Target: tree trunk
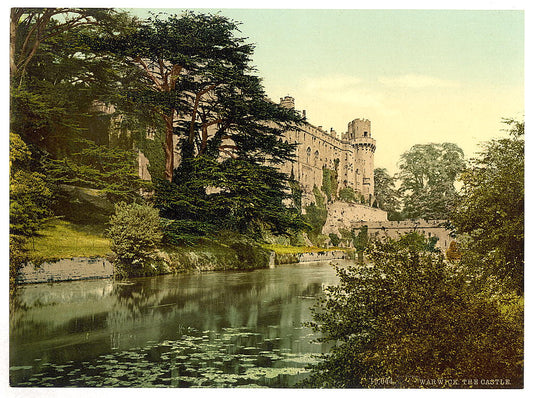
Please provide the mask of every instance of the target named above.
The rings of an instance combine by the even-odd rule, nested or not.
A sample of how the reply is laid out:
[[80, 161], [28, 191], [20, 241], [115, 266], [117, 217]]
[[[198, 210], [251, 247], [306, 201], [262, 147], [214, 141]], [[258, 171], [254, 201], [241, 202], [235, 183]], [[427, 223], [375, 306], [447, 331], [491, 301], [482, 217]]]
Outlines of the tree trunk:
[[165, 165], [164, 178], [168, 181], [172, 181], [174, 168], [174, 150], [173, 127], [173, 111], [171, 115], [165, 115], [164, 117], [166, 126], [165, 135], [164, 149], [165, 157]]

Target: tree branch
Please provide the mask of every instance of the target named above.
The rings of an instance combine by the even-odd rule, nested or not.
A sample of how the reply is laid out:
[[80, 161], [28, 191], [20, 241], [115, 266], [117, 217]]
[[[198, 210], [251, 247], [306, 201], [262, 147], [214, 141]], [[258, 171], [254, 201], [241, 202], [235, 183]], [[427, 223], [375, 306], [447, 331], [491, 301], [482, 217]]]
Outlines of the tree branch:
[[153, 74], [150, 70], [147, 64], [142, 60], [143, 59], [139, 56], [135, 58], [135, 62], [138, 62], [143, 68], [148, 76], [160, 91], [163, 91], [163, 88], [161, 84], [158, 80]]
[[194, 139], [194, 122], [195, 122], [199, 104], [200, 99], [203, 95], [217, 87], [217, 84], [211, 84], [211, 85], [201, 90], [201, 91], [197, 93], [195, 97], [194, 106], [192, 112], [189, 133], [189, 143], [192, 144]]

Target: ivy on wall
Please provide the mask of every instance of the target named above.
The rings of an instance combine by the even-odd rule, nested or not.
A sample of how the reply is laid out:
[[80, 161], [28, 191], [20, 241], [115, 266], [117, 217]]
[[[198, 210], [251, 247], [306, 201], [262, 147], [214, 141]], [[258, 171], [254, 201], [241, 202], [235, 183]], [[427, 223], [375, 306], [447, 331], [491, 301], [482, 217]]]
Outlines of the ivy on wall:
[[322, 229], [325, 224], [327, 217], [326, 199], [318, 187], [314, 186], [313, 191], [315, 198], [315, 203], [311, 203], [310, 205], [305, 207], [306, 213], [304, 217], [305, 221], [310, 226], [310, 230], [307, 233], [309, 240], [315, 245], [321, 247], [329, 237], [322, 234]]
[[323, 174], [322, 185], [321, 189], [326, 195], [328, 202], [331, 202], [337, 199], [338, 183], [338, 169], [339, 159], [335, 159], [334, 164], [335, 164], [334, 169], [330, 169], [326, 167], [322, 168]]
[[[146, 126], [137, 131], [135, 139], [136, 145], [139, 151], [143, 153], [149, 161], [148, 170], [152, 178], [163, 178], [165, 165], [165, 156], [162, 144], [164, 140], [164, 131], [165, 130]], [[151, 134], [148, 136], [145, 131], [150, 131]]]

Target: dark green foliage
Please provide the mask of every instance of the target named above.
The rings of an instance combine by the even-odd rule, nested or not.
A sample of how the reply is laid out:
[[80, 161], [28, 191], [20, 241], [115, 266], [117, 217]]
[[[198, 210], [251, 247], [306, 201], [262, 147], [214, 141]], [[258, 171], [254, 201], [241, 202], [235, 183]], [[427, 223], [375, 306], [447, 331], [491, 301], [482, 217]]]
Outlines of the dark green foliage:
[[162, 217], [169, 220], [165, 229], [170, 239], [175, 242], [191, 240], [195, 233], [200, 236], [219, 230], [231, 230], [254, 237], [257, 224], [275, 234], [288, 235], [291, 230], [298, 230], [304, 227], [297, 210], [284, 207], [283, 201], [290, 196], [284, 190], [287, 177], [272, 167], [252, 163], [242, 159], [230, 159], [220, 162], [207, 156], [199, 156], [182, 162], [176, 171], [174, 181], [170, 182], [159, 180], [156, 185], [155, 204], [160, 209]]
[[405, 220], [405, 218], [402, 213], [397, 211], [394, 211], [387, 214], [387, 219], [390, 221], [401, 221]]
[[[12, 76], [10, 117], [11, 130], [19, 133], [25, 142], [35, 145], [55, 158], [68, 155], [75, 145], [75, 140], [88, 135], [94, 135], [92, 139], [106, 140], [108, 135], [92, 131], [91, 123], [94, 119], [93, 104], [95, 100], [118, 103], [120, 97], [118, 88], [129, 84], [134, 78], [136, 71], [122, 66], [112, 58], [98, 56], [87, 48], [79, 39], [81, 32], [85, 35], [97, 35], [108, 28], [117, 33], [126, 25], [131, 26], [126, 16], [110, 9], [50, 9], [13, 9], [12, 22], [15, 28], [13, 50], [15, 59], [23, 63]], [[30, 56], [23, 44], [26, 39], [31, 43], [35, 42], [35, 52]], [[80, 17], [78, 23], [62, 25], [62, 21]], [[35, 41], [35, 35], [29, 33], [39, 31], [40, 37]]]
[[[96, 38], [87, 37], [87, 42], [92, 49], [121, 57], [124, 61], [137, 66], [144, 72], [144, 86], [127, 92], [127, 96], [144, 107], [148, 107], [160, 117], [165, 126], [163, 145], [165, 153], [164, 179], [172, 180], [174, 168], [174, 135], [179, 135], [181, 139], [178, 149], [182, 159], [205, 154], [216, 157], [220, 154], [258, 162], [270, 161], [276, 163], [293, 158], [294, 145], [282, 140], [282, 128], [293, 127], [292, 123], [302, 119], [293, 111], [285, 109], [267, 100], [260, 79], [252, 74], [253, 68], [250, 64], [253, 45], [245, 43], [245, 38], [235, 37], [239, 23], [220, 15], [185, 12], [180, 15], [157, 15], [141, 23], [137, 29], [122, 35], [107, 35]], [[179, 121], [175, 117], [175, 112], [180, 115]]]
[[321, 245], [323, 239], [321, 235], [323, 226], [324, 226], [327, 218], [327, 210], [324, 196], [322, 194], [319, 189], [316, 186], [312, 189], [315, 197], [315, 203], [311, 203], [310, 205], [305, 207], [305, 211], [304, 220], [309, 226], [307, 234], [312, 243], [317, 246]]
[[297, 210], [299, 214], [301, 214], [302, 208], [302, 196], [303, 190], [299, 182], [296, 181], [292, 175], [288, 181], [289, 186], [291, 191], [292, 201], [293, 206]]
[[321, 189], [325, 194], [327, 198], [328, 202], [331, 202], [337, 198], [338, 181], [337, 180], [338, 176], [337, 174], [337, 170], [333, 170], [323, 167], [323, 174], [322, 185]]
[[30, 239], [37, 236], [45, 220], [51, 215], [49, 206], [51, 197], [51, 192], [43, 174], [30, 170], [32, 153], [18, 134], [10, 133], [10, 176], [9, 207], [9, 232], [10, 256], [9, 260], [10, 272], [10, 283], [13, 284], [19, 267], [25, 262], [29, 260], [26, 247]]
[[[185, 12], [180, 15], [156, 15], [139, 24], [138, 28], [123, 35], [105, 35], [96, 39], [88, 37], [87, 42], [92, 49], [123, 57], [124, 61], [139, 66], [146, 78], [144, 87], [126, 93], [132, 101], [151, 108], [161, 118], [164, 134], [156, 134], [153, 141], [162, 142], [164, 151], [164, 175], [152, 174], [155, 179], [164, 177], [167, 182], [157, 181], [155, 200], [165, 222], [166, 237], [169, 242], [193, 242], [195, 236], [204, 236], [218, 230], [227, 229], [251, 235], [259, 235], [258, 224], [265, 225], [275, 234], [287, 234], [304, 226], [298, 216], [299, 209], [287, 209], [283, 203], [286, 198], [287, 178], [271, 166], [293, 159], [295, 146], [283, 140], [283, 130], [294, 128], [302, 118], [293, 111], [283, 108], [267, 99], [260, 79], [252, 74], [253, 68], [250, 64], [253, 45], [245, 43], [245, 39], [236, 36], [238, 23], [220, 15]], [[149, 159], [157, 159], [160, 171], [158, 148], [145, 141], [140, 146], [149, 148]], [[180, 154], [180, 165], [174, 165], [175, 148]], [[175, 136], [180, 137], [176, 148], [174, 140]]]
[[398, 177], [400, 184], [400, 192], [403, 197], [403, 213], [406, 218], [441, 219], [448, 219], [449, 213], [457, 197], [456, 190], [454, 184], [464, 166], [463, 151], [455, 144], [451, 143], [433, 144], [416, 145], [402, 155], [399, 164], [400, 171]]
[[151, 206], [136, 204], [127, 204], [122, 202], [116, 205], [115, 213], [110, 220], [110, 228], [106, 231], [107, 235], [112, 241], [111, 248], [117, 257], [114, 259], [115, 277], [124, 277], [150, 275], [159, 274], [162, 266], [162, 260], [156, 255], [156, 250], [160, 245], [162, 237], [160, 217], [157, 210]]
[[358, 256], [358, 260], [359, 264], [363, 264], [364, 257], [364, 253], [368, 246], [369, 240], [368, 230], [368, 226], [365, 225], [360, 228], [358, 233], [357, 231], [357, 235], [355, 234], [356, 230], [352, 230], [353, 242], [355, 248]]
[[[315, 308], [313, 328], [323, 334], [321, 341], [337, 342], [329, 354], [314, 369], [307, 386], [333, 388], [375, 387], [423, 387], [420, 380], [436, 379], [480, 379], [508, 378], [515, 389], [523, 385], [523, 301], [516, 296], [493, 296], [474, 289], [471, 276], [455, 266], [447, 264], [440, 253], [434, 253], [424, 249], [427, 245], [422, 236], [413, 233], [398, 239], [372, 242], [366, 252], [369, 262], [365, 265], [337, 269], [341, 284], [327, 288], [326, 295]], [[378, 382], [387, 378], [396, 384], [383, 385]]]
[[340, 200], [347, 203], [357, 203], [358, 201], [358, 196], [352, 187], [344, 187], [339, 190], [339, 195], [338, 193], [339, 200]]
[[507, 123], [511, 126], [511, 137], [490, 141], [483, 145], [483, 149], [477, 158], [472, 159], [460, 179], [463, 183], [457, 204], [451, 216], [452, 223], [460, 237], [460, 250], [463, 255], [462, 260], [470, 265], [475, 272], [483, 273], [487, 279], [497, 277], [497, 285], [502, 285], [519, 292], [523, 292], [524, 251], [524, 123], [508, 119]]
[[334, 233], [331, 233], [328, 235], [330, 239], [330, 243], [334, 246], [338, 246], [341, 241], [341, 240], [338, 235]]
[[375, 205], [377, 201], [377, 207], [390, 213], [397, 212], [400, 208], [400, 195], [395, 186], [395, 179], [389, 175], [386, 169], [382, 168], [376, 168], [374, 171], [374, 195], [376, 200], [374, 203]]
[[148, 181], [141, 180], [138, 175], [137, 153], [132, 150], [124, 150], [96, 144], [88, 140], [78, 140], [78, 151], [61, 160], [50, 160], [48, 170], [51, 180], [57, 184], [65, 184], [89, 188], [98, 189], [110, 201], [116, 203], [122, 201], [131, 202], [140, 199], [140, 189], [149, 189], [151, 185]]

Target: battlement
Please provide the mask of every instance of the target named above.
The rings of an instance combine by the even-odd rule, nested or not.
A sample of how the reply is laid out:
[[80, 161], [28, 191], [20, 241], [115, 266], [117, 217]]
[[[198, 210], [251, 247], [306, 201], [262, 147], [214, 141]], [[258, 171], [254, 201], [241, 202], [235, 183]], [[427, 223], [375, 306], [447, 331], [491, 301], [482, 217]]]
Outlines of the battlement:
[[293, 97], [287, 95], [286, 97], [280, 98], [280, 105], [288, 109], [295, 109], [295, 101]]
[[[298, 144], [296, 152], [296, 161], [292, 163], [286, 163], [281, 166], [281, 171], [293, 176], [302, 186], [305, 192], [312, 198], [313, 187], [321, 187], [324, 174], [324, 169], [335, 170], [337, 175], [337, 190], [350, 187], [358, 194], [364, 197], [369, 204], [373, 199], [374, 191], [374, 153], [376, 149], [376, 140], [371, 137], [371, 121], [363, 118], [357, 118], [348, 123], [347, 131], [339, 137], [333, 128], [326, 130], [321, 126], [314, 126], [309, 123], [305, 123], [300, 126], [300, 130], [290, 130], [285, 132], [285, 137], [288, 142]], [[280, 105], [289, 109], [295, 109], [295, 99], [289, 95], [280, 99]]]
[[353, 140], [357, 138], [367, 137], [371, 137], [371, 124], [370, 120], [366, 119], [361, 119], [357, 118], [359, 119], [355, 119], [348, 123], [348, 131], [343, 134], [343, 139], [348, 140]]

